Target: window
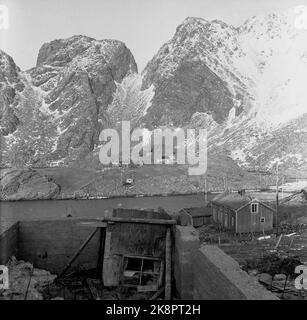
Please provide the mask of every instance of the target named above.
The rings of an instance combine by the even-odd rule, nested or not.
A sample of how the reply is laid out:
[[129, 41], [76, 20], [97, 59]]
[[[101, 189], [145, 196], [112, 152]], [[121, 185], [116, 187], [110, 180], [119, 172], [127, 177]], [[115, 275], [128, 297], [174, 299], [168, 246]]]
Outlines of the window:
[[251, 213], [258, 213], [258, 209], [259, 205], [258, 203], [252, 203], [251, 206]]
[[260, 220], [261, 223], [265, 223], [265, 217], [261, 217]]
[[164, 262], [158, 258], [153, 257], [139, 256], [134, 256], [124, 255], [123, 258], [123, 272], [121, 281], [121, 285], [127, 287], [137, 287], [137, 289], [141, 291], [146, 288], [155, 292], [162, 283], [163, 275]]

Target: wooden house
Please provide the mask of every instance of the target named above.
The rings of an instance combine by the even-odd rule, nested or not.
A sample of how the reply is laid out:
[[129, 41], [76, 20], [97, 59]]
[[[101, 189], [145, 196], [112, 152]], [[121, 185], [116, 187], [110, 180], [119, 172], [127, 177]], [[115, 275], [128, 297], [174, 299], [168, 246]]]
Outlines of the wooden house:
[[180, 225], [191, 225], [194, 227], [199, 227], [203, 225], [208, 224], [212, 222], [212, 211], [210, 207], [208, 206], [202, 206], [204, 207], [199, 207], [185, 208], [181, 209], [177, 215], [176, 216], [178, 221]]
[[218, 224], [221, 229], [228, 230], [233, 233], [239, 234], [241, 233], [260, 232], [264, 232], [273, 230], [273, 223], [275, 210], [263, 202], [245, 195], [235, 194], [223, 194], [214, 198], [211, 203], [212, 213], [212, 218], [215, 223]]

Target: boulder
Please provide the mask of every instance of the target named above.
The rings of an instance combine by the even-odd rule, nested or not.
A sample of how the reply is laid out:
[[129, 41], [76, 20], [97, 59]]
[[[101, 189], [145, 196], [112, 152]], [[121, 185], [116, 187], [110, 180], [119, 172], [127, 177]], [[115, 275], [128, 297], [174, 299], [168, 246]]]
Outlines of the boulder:
[[264, 273], [262, 273], [258, 275], [258, 281], [263, 283], [268, 284], [270, 285], [272, 281], [272, 276], [270, 274]]
[[255, 269], [251, 269], [253, 270], [248, 270], [248, 274], [252, 276], [257, 276], [259, 273], [259, 271]]
[[277, 281], [285, 281], [287, 277], [285, 274], [277, 274], [274, 276], [274, 280]]

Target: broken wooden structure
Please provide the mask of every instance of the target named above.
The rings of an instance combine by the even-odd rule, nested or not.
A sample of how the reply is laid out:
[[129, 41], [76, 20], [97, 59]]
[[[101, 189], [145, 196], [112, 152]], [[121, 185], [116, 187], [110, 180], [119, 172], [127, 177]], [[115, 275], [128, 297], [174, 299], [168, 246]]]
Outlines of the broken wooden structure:
[[159, 212], [130, 209], [115, 209], [112, 216], [97, 220], [86, 222], [80, 222], [80, 227], [85, 226], [92, 226], [94, 229], [67, 264], [56, 280], [59, 281], [65, 274], [97, 232], [100, 232], [99, 251], [97, 266], [97, 276], [102, 280], [105, 287], [117, 287], [119, 286], [135, 288], [138, 292], [153, 292], [153, 297], [157, 297], [164, 291], [165, 295], [165, 299], [171, 299], [171, 276], [172, 268], [171, 264], [172, 240], [171, 228], [176, 222], [166, 212], [160, 211]]

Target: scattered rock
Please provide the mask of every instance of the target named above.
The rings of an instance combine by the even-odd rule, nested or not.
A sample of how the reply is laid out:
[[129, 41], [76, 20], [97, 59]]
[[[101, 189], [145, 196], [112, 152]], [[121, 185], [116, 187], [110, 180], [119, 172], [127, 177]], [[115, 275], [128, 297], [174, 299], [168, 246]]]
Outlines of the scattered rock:
[[285, 274], [277, 274], [274, 276], [274, 280], [277, 281], [285, 281], [287, 277]]
[[52, 275], [50, 272], [43, 270], [34, 268], [32, 264], [28, 262], [19, 261], [14, 258], [12, 258], [7, 265], [9, 270], [10, 281], [10, 285], [9, 289], [2, 291], [0, 299], [9, 300], [43, 300], [43, 296], [41, 292], [41, 288], [48, 284], [52, 283], [56, 277], [56, 275]]
[[270, 274], [264, 273], [262, 273], [258, 275], [258, 278], [259, 282], [262, 282], [266, 284], [271, 284], [272, 280], [272, 276]]
[[259, 273], [259, 271], [255, 269], [251, 270], [248, 270], [248, 274], [252, 276], [257, 276]]
[[285, 295], [284, 293], [283, 299], [286, 300], [303, 300], [305, 299], [301, 296], [288, 293], [286, 293]]

